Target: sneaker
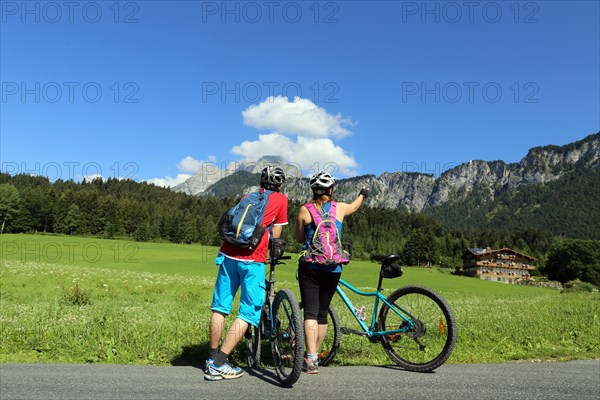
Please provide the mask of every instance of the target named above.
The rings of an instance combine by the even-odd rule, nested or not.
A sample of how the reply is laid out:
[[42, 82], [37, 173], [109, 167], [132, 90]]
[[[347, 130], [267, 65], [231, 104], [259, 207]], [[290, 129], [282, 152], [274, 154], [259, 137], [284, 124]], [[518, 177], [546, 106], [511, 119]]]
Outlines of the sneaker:
[[318, 368], [318, 362], [317, 360], [313, 361], [305, 357], [304, 360], [303, 367], [303, 371], [309, 374], [317, 374], [319, 373]]
[[214, 359], [210, 358], [208, 358], [207, 360], [206, 358], [204, 372], [206, 375], [208, 372], [209, 365], [214, 363]]
[[232, 367], [227, 361], [221, 366], [217, 368], [214, 364], [214, 360], [208, 359], [206, 363], [206, 368], [204, 378], [212, 381], [216, 380], [240, 378], [243, 374], [242, 368], [237, 367]]

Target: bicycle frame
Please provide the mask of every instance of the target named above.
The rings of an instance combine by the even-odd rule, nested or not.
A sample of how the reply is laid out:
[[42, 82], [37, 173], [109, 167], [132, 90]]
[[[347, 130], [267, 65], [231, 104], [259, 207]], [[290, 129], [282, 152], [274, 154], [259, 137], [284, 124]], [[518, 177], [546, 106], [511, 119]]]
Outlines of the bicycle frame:
[[286, 385], [293, 385], [301, 375], [304, 349], [304, 334], [299, 306], [294, 293], [287, 289], [275, 290], [275, 268], [280, 259], [292, 259], [288, 256], [283, 256], [275, 260], [271, 259], [269, 263], [270, 267], [269, 276], [266, 280], [265, 295], [265, 302], [261, 311], [260, 323], [257, 327], [253, 327], [245, 333], [246, 339], [246, 356], [250, 367], [261, 364], [261, 344], [263, 339], [271, 341], [271, 351], [276, 372], [279, 380]]
[[274, 266], [271, 266], [269, 279], [266, 285], [266, 297], [265, 302], [263, 308], [264, 313], [263, 317], [264, 323], [263, 327], [265, 335], [265, 337], [270, 337], [273, 331], [272, 316], [272, 305], [275, 295], [275, 290], [274, 283], [275, 285], [274, 274]]
[[[343, 325], [331, 303], [328, 310], [328, 320], [331, 324], [333, 333], [324, 338], [324, 350], [318, 355], [325, 365], [330, 365], [339, 349], [341, 335], [350, 334], [366, 337], [370, 342], [381, 344], [385, 352], [395, 364], [408, 371], [421, 372], [433, 371], [447, 361], [455, 347], [457, 334], [456, 323], [451, 309], [444, 298], [434, 291], [424, 286], [410, 285], [395, 289], [387, 297], [382, 294], [383, 279], [400, 277], [403, 273], [401, 267], [394, 263], [401, 257], [396, 254], [372, 255], [370, 260], [380, 262], [379, 279], [376, 290], [361, 290], [343, 279], [339, 279], [336, 291], [360, 327], [360, 329], [353, 329]], [[365, 307], [356, 308], [349, 296], [356, 302], [358, 296], [373, 298], [372, 314], [369, 321], [364, 313]]]
[[[413, 316], [405, 310], [395, 304], [391, 304], [387, 301], [386, 297], [381, 294], [381, 277], [380, 279], [377, 291], [373, 292], [367, 292], [359, 290], [346, 281], [340, 278], [336, 291], [344, 303], [361, 327], [362, 333], [358, 331], [351, 333], [361, 334], [370, 338], [375, 338], [387, 335], [392, 335], [407, 332], [414, 327]], [[344, 291], [342, 286], [361, 296], [368, 297], [375, 297], [374, 302], [370, 325], [367, 325], [363, 319], [359, 316], [356, 308]], [[379, 309], [380, 301], [385, 304], [405, 322], [399, 329], [379, 331], [377, 324], [377, 316]]]
[[[272, 309], [272, 305], [276, 294], [275, 285], [275, 267], [279, 262], [273, 263], [270, 262], [269, 280], [267, 281], [265, 291], [266, 289], [266, 297], [265, 302], [263, 307], [264, 313], [264, 329], [265, 337], [271, 338], [274, 331]], [[285, 256], [280, 259], [291, 259], [291, 256]], [[286, 309], [286, 314], [290, 317], [290, 311]]]

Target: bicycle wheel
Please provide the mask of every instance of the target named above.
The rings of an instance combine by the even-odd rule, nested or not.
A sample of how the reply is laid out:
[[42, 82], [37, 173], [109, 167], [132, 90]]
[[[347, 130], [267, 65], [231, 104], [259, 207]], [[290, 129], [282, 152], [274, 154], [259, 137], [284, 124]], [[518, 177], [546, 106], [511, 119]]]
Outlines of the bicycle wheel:
[[248, 366], [251, 367], [260, 366], [261, 350], [261, 334], [263, 327], [262, 317], [258, 327], [249, 326], [245, 333], [246, 345], [246, 358]]
[[297, 381], [301, 373], [304, 354], [304, 346], [305, 342], [304, 335], [303, 324], [298, 303], [294, 294], [286, 288], [277, 292], [272, 306], [273, 328], [271, 339], [271, 344], [274, 364], [278, 377], [282, 383], [291, 386]]
[[[421, 372], [434, 370], [443, 364], [450, 356], [453, 350], [457, 338], [456, 325], [452, 311], [446, 301], [438, 294], [430, 289], [419, 286], [408, 286], [395, 290], [387, 299], [394, 309], [403, 310], [402, 314], [409, 317], [414, 326], [403, 333], [386, 335], [381, 337], [381, 342], [388, 356], [398, 365], [407, 370]], [[384, 303], [379, 314], [379, 330], [392, 330], [407, 327], [409, 324], [394, 312], [388, 305]]]
[[[318, 366], [328, 366], [333, 360], [340, 346], [342, 334], [341, 333], [341, 326], [336, 312], [331, 303], [328, 310], [328, 327], [326, 335], [321, 346], [321, 350], [318, 355]], [[304, 309], [301, 301], [299, 304], [300, 309]]]

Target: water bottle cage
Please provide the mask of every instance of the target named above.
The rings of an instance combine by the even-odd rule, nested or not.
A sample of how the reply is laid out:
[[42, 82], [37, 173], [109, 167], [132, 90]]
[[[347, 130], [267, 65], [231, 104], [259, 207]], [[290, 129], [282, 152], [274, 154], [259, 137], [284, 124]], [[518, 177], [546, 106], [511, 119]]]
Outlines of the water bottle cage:
[[365, 321], [366, 319], [366, 311], [364, 306], [359, 307], [361, 308], [355, 308], [355, 314], [358, 319], [362, 321]]

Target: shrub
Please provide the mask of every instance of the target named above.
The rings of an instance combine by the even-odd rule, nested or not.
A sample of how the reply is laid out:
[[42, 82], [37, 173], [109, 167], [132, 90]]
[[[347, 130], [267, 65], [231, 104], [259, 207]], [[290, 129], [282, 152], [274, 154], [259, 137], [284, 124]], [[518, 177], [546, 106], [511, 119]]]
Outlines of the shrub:
[[583, 282], [579, 280], [574, 280], [565, 283], [563, 292], [598, 292], [599, 288], [593, 284], [588, 282]]
[[68, 290], [63, 287], [63, 294], [62, 299], [63, 303], [68, 305], [83, 306], [91, 304], [91, 301], [89, 293], [80, 288], [78, 282], [76, 282], [72, 289]]

